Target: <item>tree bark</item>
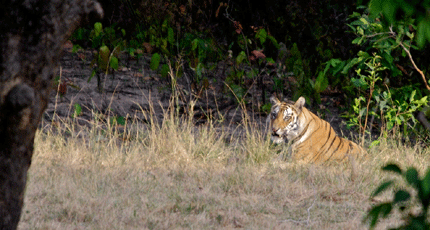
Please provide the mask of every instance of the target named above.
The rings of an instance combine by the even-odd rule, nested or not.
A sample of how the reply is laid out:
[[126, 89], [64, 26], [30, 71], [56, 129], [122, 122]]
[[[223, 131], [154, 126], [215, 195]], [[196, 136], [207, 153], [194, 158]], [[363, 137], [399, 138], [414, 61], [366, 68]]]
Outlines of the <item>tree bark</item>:
[[91, 12], [101, 16], [103, 12], [98, 2], [90, 0], [14, 0], [11, 1], [3, 1], [0, 11], [0, 229], [16, 229], [19, 221], [22, 208], [27, 176], [27, 171], [31, 163], [35, 133], [47, 104], [51, 82], [58, 64], [63, 44], [79, 24], [82, 19], [86, 19]]

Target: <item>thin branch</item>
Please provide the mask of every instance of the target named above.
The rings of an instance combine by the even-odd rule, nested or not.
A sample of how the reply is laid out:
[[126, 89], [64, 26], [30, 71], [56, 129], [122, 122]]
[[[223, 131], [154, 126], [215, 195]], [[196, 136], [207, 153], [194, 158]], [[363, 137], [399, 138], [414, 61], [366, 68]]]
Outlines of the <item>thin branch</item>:
[[388, 32], [380, 32], [382, 33], [377, 33], [370, 35], [364, 35], [364, 37], [369, 38], [370, 38], [381, 35], [390, 34], [392, 33]]
[[308, 226], [309, 226], [310, 222], [310, 215], [311, 217], [310, 211], [314, 205], [316, 201], [317, 197], [316, 198], [317, 194], [318, 193], [315, 193], [315, 197], [312, 204], [307, 208], [307, 213], [308, 215], [306, 220], [300, 220], [288, 219], [277, 221], [280, 222], [292, 222], [298, 224], [304, 224]]
[[[407, 49], [403, 43], [403, 42], [400, 41], [399, 45], [403, 48], [403, 50], [407, 53], [410, 60], [412, 64], [417, 71], [421, 76], [425, 85], [425, 87], [428, 89], [426, 90], [430, 90], [430, 86], [428, 84], [425, 76], [423, 72], [417, 67], [409, 50], [410, 49]], [[390, 29], [390, 31], [393, 37], [395, 35], [395, 31], [394, 33], [391, 26]]]

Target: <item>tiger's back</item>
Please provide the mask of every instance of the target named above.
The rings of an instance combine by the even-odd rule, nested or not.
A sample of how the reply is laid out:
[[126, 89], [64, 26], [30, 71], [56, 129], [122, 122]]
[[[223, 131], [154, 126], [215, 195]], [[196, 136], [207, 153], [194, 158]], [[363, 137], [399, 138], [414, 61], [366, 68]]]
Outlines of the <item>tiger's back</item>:
[[271, 101], [273, 105], [270, 117], [270, 125], [272, 133], [271, 138], [274, 143], [292, 142], [291, 148], [292, 158], [295, 160], [301, 160], [307, 162], [324, 162], [332, 160], [339, 161], [347, 160], [351, 157], [357, 158], [366, 153], [366, 151], [354, 142], [347, 140], [336, 135], [334, 130], [329, 123], [321, 119], [304, 107], [305, 100], [302, 96], [295, 103], [289, 102], [282, 102], [272, 96]]

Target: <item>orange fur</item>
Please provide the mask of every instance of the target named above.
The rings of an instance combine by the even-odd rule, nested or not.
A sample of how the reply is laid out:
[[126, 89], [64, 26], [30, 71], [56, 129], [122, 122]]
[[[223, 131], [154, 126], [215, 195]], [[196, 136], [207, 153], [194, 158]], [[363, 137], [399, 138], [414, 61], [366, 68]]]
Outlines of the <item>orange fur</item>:
[[291, 152], [293, 160], [302, 160], [306, 162], [324, 162], [332, 160], [339, 161], [347, 160], [351, 157], [356, 158], [367, 152], [361, 147], [353, 142], [337, 136], [334, 130], [329, 123], [321, 119], [304, 107], [305, 100], [302, 96], [295, 103], [287, 102], [282, 102], [272, 96], [272, 111], [270, 115], [270, 125], [272, 133], [272, 141], [276, 143], [287, 142], [292, 142], [291, 148]]

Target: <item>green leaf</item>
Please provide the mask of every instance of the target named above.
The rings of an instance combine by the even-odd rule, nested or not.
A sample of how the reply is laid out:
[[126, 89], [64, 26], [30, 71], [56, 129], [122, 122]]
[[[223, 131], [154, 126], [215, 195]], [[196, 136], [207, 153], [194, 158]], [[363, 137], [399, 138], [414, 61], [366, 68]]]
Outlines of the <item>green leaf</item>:
[[74, 113], [72, 114], [72, 118], [75, 118], [81, 115], [82, 113], [82, 107], [77, 103], [75, 103], [74, 106]]
[[95, 76], [96, 72], [96, 68], [95, 70], [94, 68], [90, 76], [87, 81], [89, 83], [91, 79]]
[[370, 226], [371, 228], [375, 227], [378, 221], [380, 215], [381, 216], [384, 218], [388, 216], [392, 209], [392, 204], [390, 203], [381, 203], [381, 204], [374, 206], [369, 212], [365, 218], [365, 220], [371, 219], [370, 220]]
[[271, 106], [273, 106], [269, 103], [265, 103], [267, 104], [262, 105], [261, 108], [262, 111], [268, 114], [271, 110]]
[[372, 193], [371, 197], [374, 197], [378, 195], [382, 192], [389, 188], [394, 182], [395, 181], [392, 180], [384, 182]]
[[168, 74], [170, 70], [169, 66], [167, 64], [163, 64], [161, 70], [161, 72], [160, 73], [163, 78], [166, 77], [167, 77]]
[[191, 42], [192, 48], [191, 46], [191, 50], [195, 51], [194, 50], [196, 49], [199, 42], [199, 41], [197, 38], [195, 39]]
[[416, 188], [419, 184], [419, 179], [418, 172], [415, 168], [411, 167], [409, 167], [404, 176], [405, 176], [405, 178], [408, 183]]
[[246, 53], [243, 51], [241, 51], [238, 56], [237, 55], [236, 62], [237, 64], [241, 64], [243, 61], [244, 60], [246, 59]]
[[370, 148], [372, 148], [380, 144], [380, 140], [375, 140], [374, 142], [373, 140], [369, 147]]
[[357, 27], [357, 34], [363, 36], [364, 36], [364, 31], [362, 27]]
[[360, 60], [366, 59], [372, 56], [369, 55], [369, 53], [363, 51], [359, 51], [357, 54], [357, 56], [361, 57], [362, 59]]
[[407, 201], [410, 199], [411, 195], [406, 191], [404, 190], [400, 190], [395, 193], [393, 202], [396, 203]]
[[267, 36], [267, 33], [265, 29], [261, 29], [259, 30], [258, 30], [255, 36], [258, 40], [259, 39], [261, 44], [264, 44], [266, 40]]
[[119, 65], [118, 64], [118, 58], [114, 56], [112, 56], [110, 62], [110, 67], [114, 69], [114, 70], [118, 70]]
[[344, 74], [348, 74], [349, 69], [353, 67], [354, 65], [358, 64], [361, 60], [358, 58], [354, 58], [348, 62], [343, 69], [341, 73]]
[[94, 32], [96, 37], [99, 36], [103, 29], [102, 28], [102, 23], [98, 22], [97, 21], [94, 25]]
[[417, 30], [417, 44], [420, 48], [424, 47], [425, 44], [427, 40], [427, 30], [429, 29], [427, 23], [423, 20], [422, 20], [418, 23]]
[[401, 174], [402, 174], [402, 171], [398, 165], [394, 164], [388, 164], [382, 168], [383, 171], [387, 171], [396, 173]]
[[355, 44], [360, 45], [362, 41], [363, 38], [362, 37], [359, 37], [355, 38], [352, 42], [352, 44]]
[[73, 44], [72, 52], [75, 53], [79, 50], [83, 48], [81, 46], [77, 44]]
[[317, 79], [316, 79], [314, 88], [317, 93], [319, 93], [323, 91], [327, 88], [328, 84], [328, 80], [323, 71], [319, 72]]
[[174, 45], [175, 41], [174, 36], [174, 32], [172, 28], [170, 26], [168, 29], [168, 40], [171, 45]]
[[268, 63], [275, 64], [276, 62], [271, 58], [269, 57], [265, 59], [267, 62]]
[[392, 204], [390, 203], [383, 203], [381, 207], [381, 211], [383, 219], [384, 218], [386, 218], [391, 211], [392, 209]]
[[163, 52], [163, 53], [168, 54], [169, 54], [169, 50], [167, 48], [167, 39], [163, 38], [159, 41], [161, 41], [161, 47], [160, 47]]
[[423, 197], [427, 198], [428, 200], [430, 197], [430, 167], [429, 167], [423, 179], [421, 184]]
[[125, 125], [126, 121], [126, 119], [122, 116], [112, 116], [114, 117], [110, 117], [110, 123], [114, 125]]
[[390, 24], [393, 24], [395, 19], [395, 15], [398, 7], [397, 1], [383, 1], [382, 6], [382, 12], [383, 14], [386, 18]]
[[351, 78], [351, 83], [357, 88], [367, 88], [368, 85], [367, 85], [366, 81], [362, 78]]
[[414, 98], [416, 94], [416, 90], [413, 90], [411, 93], [409, 101], [412, 102], [414, 101]]
[[107, 64], [109, 60], [110, 51], [108, 47], [105, 45], [101, 47], [100, 46], [99, 52], [98, 67], [101, 69], [105, 70], [107, 68]]
[[364, 18], [360, 18], [359, 21], [362, 22], [362, 25], [367, 25], [370, 23]]
[[420, 105], [424, 105], [428, 103], [427, 96], [422, 97], [420, 100], [415, 101], [415, 103]]
[[277, 49], [281, 48], [280, 47], [279, 43], [277, 41], [273, 36], [269, 35], [267, 37], [272, 43], [275, 47]]
[[161, 57], [158, 53], [154, 53], [152, 57], [151, 58], [150, 65], [150, 69], [154, 71], [158, 70], [158, 69], [160, 63]]

